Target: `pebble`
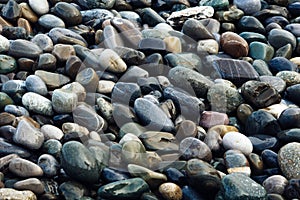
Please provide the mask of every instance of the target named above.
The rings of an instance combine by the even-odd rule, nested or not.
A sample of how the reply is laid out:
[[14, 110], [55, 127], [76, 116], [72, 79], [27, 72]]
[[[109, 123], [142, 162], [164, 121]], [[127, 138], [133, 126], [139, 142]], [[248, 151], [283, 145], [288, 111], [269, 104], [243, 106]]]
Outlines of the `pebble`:
[[9, 49], [10, 44], [8, 39], [5, 37], [1, 35], [0, 38], [0, 52], [2, 53], [3, 52], [7, 52]]
[[58, 2], [53, 8], [53, 13], [62, 19], [68, 26], [72, 26], [79, 25], [82, 21], [82, 16], [79, 10], [73, 5], [69, 3], [63, 2]]
[[234, 0], [233, 3], [235, 5], [240, 9], [243, 10], [246, 15], [250, 15], [255, 13], [259, 11], [260, 11], [262, 6], [260, 1], [258, 0], [252, 0], [254, 1], [248, 0], [245, 1], [241, 0]]
[[201, 115], [200, 125], [205, 128], [210, 128], [217, 125], [228, 125], [229, 123], [229, 119], [227, 115], [228, 114], [218, 112], [210, 111], [204, 111]]
[[[176, 151], [178, 150], [178, 146], [175, 142], [176, 140], [173, 134], [165, 132], [158, 132], [152, 131], [148, 131], [140, 135], [139, 136], [139, 137], [147, 149], [149, 150], [158, 151], [156, 150], [167, 151]], [[128, 134], [127, 134], [120, 140], [122, 141]]]
[[169, 200], [181, 200], [182, 198], [182, 193], [181, 188], [177, 185], [173, 183], [164, 183], [159, 186], [159, 191], [161, 195], [162, 195], [164, 199]]
[[236, 132], [229, 132], [225, 134], [223, 138], [222, 143], [225, 149], [233, 149], [238, 150], [245, 154], [245, 155], [249, 155], [252, 152], [253, 148], [251, 141], [244, 135], [240, 133]]
[[300, 170], [298, 169], [299, 165], [299, 152], [300, 144], [296, 142], [292, 142], [288, 144], [287, 144], [280, 149], [278, 153], [278, 162], [281, 170], [285, 177], [289, 179], [299, 179], [300, 175]]
[[31, 42], [35, 43], [38, 46], [44, 51], [42, 52], [51, 52], [53, 49], [53, 43], [50, 37], [45, 34], [38, 34], [34, 36], [31, 40]]
[[226, 53], [235, 58], [243, 57], [248, 55], [249, 48], [248, 44], [242, 37], [235, 33], [231, 32], [226, 32], [221, 35], [220, 42], [221, 47], [225, 53]]
[[285, 81], [286, 85], [288, 86], [297, 85], [295, 84], [300, 84], [300, 77], [299, 73], [298, 73], [294, 71], [287, 71], [283, 70], [285, 71], [281, 71], [275, 75], [277, 76], [275, 77], [278, 77]]
[[53, 114], [52, 104], [51, 101], [44, 97], [38, 94], [32, 92], [28, 92], [22, 96], [22, 103], [28, 110], [36, 113], [45, 115], [50, 116], [54, 115]]
[[20, 177], [26, 178], [27, 177], [38, 177], [43, 176], [43, 172], [41, 168], [39, 166], [32, 162], [21, 158], [15, 158], [11, 160], [9, 164], [9, 170], [14, 174]]
[[212, 153], [210, 149], [205, 143], [198, 139], [197, 138], [187, 137], [180, 142], [179, 146], [179, 150], [183, 159], [188, 160], [195, 158], [197, 158], [207, 162], [210, 162], [212, 158]]
[[[264, 61], [270, 61], [274, 55], [274, 48], [271, 46], [262, 42], [256, 41], [254, 41], [250, 43], [249, 49], [249, 55], [254, 59], [260, 59]], [[263, 74], [266, 75], [268, 74]]]
[[286, 185], [287, 187], [288, 181], [285, 177], [284, 177], [280, 175], [274, 175], [268, 178], [263, 182], [263, 186], [266, 190], [268, 194], [278, 194], [282, 195], [284, 192]]
[[296, 105], [300, 105], [300, 101], [298, 97], [297, 99], [299, 93], [298, 92], [300, 88], [300, 84], [296, 84], [296, 85], [291, 86], [286, 89], [285, 99], [286, 98], [288, 100], [293, 101], [291, 102], [298, 104]]
[[27, 77], [25, 83], [27, 91], [30, 92], [36, 93], [40, 95], [45, 96], [48, 94], [48, 90], [46, 85], [41, 78], [35, 75], [31, 75]]
[[276, 49], [280, 48], [281, 47], [286, 45], [287, 44], [291, 44], [293, 49], [297, 48], [296, 47], [296, 40], [295, 36], [291, 33], [285, 30], [279, 29], [272, 29], [269, 33], [268, 40], [271, 45]]
[[34, 74], [35, 75], [41, 78], [45, 83], [48, 89], [52, 89], [60, 87], [70, 82], [70, 78], [64, 75], [56, 73], [50, 72], [48, 72], [44, 70], [36, 70]]
[[66, 199], [83, 198], [84, 195], [87, 191], [85, 187], [81, 184], [77, 182], [73, 181], [69, 181], [62, 183], [59, 187], [59, 189], [64, 197]]
[[55, 89], [52, 94], [52, 106], [56, 113], [70, 113], [76, 108], [78, 101], [77, 103], [78, 98], [76, 94], [62, 89]]
[[63, 20], [56, 16], [51, 14], [46, 14], [42, 16], [41, 16], [38, 21], [39, 25], [40, 25], [45, 28], [49, 30], [56, 27], [65, 28], [65, 24]]
[[287, 59], [283, 57], [276, 57], [269, 61], [269, 67], [271, 71], [273, 74], [277, 74], [278, 72], [285, 71], [293, 71], [297, 68], [296, 64], [295, 64]]
[[38, 159], [37, 163], [41, 168], [42, 169], [45, 176], [49, 177], [53, 177], [57, 175], [60, 167], [60, 165], [56, 159], [51, 155], [47, 154], [42, 154]]
[[6, 74], [11, 72], [15, 71], [17, 67], [17, 63], [16, 61], [13, 57], [5, 55], [0, 55], [0, 62], [1, 60], [0, 69], [0, 73]]
[[43, 1], [35, 0], [29, 0], [28, 2], [31, 8], [37, 15], [41, 15], [45, 14], [49, 12], [49, 5], [47, 0], [41, 0]]
[[9, 20], [15, 20], [19, 17], [21, 16], [21, 9], [19, 5], [16, 1], [12, 0], [9, 0], [2, 8], [2, 16]]
[[0, 194], [1, 198], [6, 199], [24, 200], [37, 200], [37, 196], [31, 191], [27, 190], [23, 191], [19, 191], [11, 188], [0, 188]]
[[226, 164], [227, 171], [229, 174], [236, 173], [242, 173], [250, 177], [251, 171], [249, 164], [249, 163], [246, 157], [241, 151], [237, 150], [227, 150], [224, 154], [225, 166]]
[[21, 39], [18, 39], [11, 42], [10, 45], [9, 49], [8, 54], [12, 56], [17, 57], [33, 58], [33, 59], [38, 57], [42, 52], [42, 50], [35, 44], [29, 41]]
[[20, 181], [16, 182], [13, 187], [18, 190], [29, 190], [35, 193], [36, 194], [40, 194], [44, 193], [44, 186], [42, 182], [39, 179], [35, 178], [30, 178]]
[[[194, 19], [189, 19], [183, 24], [182, 31], [182, 32], [196, 41], [204, 39], [214, 39], [213, 35], [210, 33], [202, 23]], [[195, 31], [196, 30], [198, 31]]]

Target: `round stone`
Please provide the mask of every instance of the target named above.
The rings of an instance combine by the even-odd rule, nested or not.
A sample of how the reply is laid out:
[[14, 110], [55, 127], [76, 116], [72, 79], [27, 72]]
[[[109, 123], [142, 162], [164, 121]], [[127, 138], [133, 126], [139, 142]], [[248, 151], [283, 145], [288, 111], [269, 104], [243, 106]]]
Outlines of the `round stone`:
[[58, 113], [71, 113], [76, 107], [78, 102], [78, 98], [76, 94], [62, 89], [57, 89], [53, 91], [52, 96], [52, 105], [54, 110]]
[[49, 12], [49, 5], [47, 0], [29, 0], [29, 4], [32, 9], [36, 14], [41, 15], [45, 14]]
[[196, 138], [189, 137], [182, 140], [179, 145], [179, 150], [183, 159], [188, 160], [192, 159], [193, 158], [197, 158], [205, 161], [210, 162], [212, 158], [212, 153], [209, 147], [203, 142]]
[[182, 32], [196, 41], [203, 39], [214, 39], [213, 34], [209, 32], [203, 24], [197, 20], [193, 19], [189, 19], [183, 24], [182, 31]]
[[105, 49], [100, 55], [99, 59], [100, 65], [101, 65], [103, 69], [116, 73], [121, 73], [125, 71], [126, 71], [127, 67], [126, 63], [123, 61], [117, 53], [110, 49]]
[[245, 155], [249, 155], [252, 152], [253, 148], [252, 144], [248, 137], [238, 132], [227, 132], [223, 138], [222, 143], [225, 149], [233, 149], [238, 150], [245, 154]]
[[53, 43], [50, 37], [45, 34], [38, 34], [34, 36], [31, 41], [32, 42], [36, 44], [38, 46], [44, 51], [42, 52], [51, 52], [53, 49]]
[[49, 124], [46, 124], [41, 127], [41, 131], [44, 135], [45, 140], [54, 139], [58, 140], [62, 139], [63, 135], [64, 135], [61, 129], [58, 128], [54, 126]]
[[210, 54], [217, 54], [219, 51], [219, 45], [217, 41], [213, 39], [202, 39], [204, 40], [199, 40], [198, 43], [197, 48], [197, 52], [200, 53], [206, 52]]
[[259, 11], [260, 11], [261, 7], [261, 1], [259, 0], [234, 0], [233, 3], [235, 5], [240, 9], [244, 11], [245, 14], [250, 15], [255, 13]]
[[[0, 73], [5, 74], [12, 72], [17, 68], [17, 63], [15, 59], [13, 57], [5, 55], [0, 55]], [[0, 39], [1, 41], [1, 37]]]
[[277, 76], [275, 77], [278, 77], [285, 81], [286, 85], [288, 86], [297, 85], [295, 84], [300, 84], [300, 74], [298, 72], [292, 71], [281, 71], [275, 75]]
[[0, 52], [2, 53], [3, 52], [7, 52], [9, 49], [10, 44], [8, 39], [5, 37], [1, 35], [0, 36]]
[[33, 92], [43, 96], [46, 96], [48, 94], [48, 90], [46, 85], [43, 80], [39, 77], [35, 75], [31, 75], [27, 77], [25, 82], [26, 88], [28, 92]]
[[297, 67], [297, 65], [287, 59], [283, 57], [275, 57], [269, 61], [269, 68], [273, 74], [277, 74], [278, 72], [285, 71], [295, 71]]
[[299, 179], [300, 177], [300, 143], [294, 142], [290, 143], [289, 143], [281, 148], [278, 153], [278, 162], [284, 176], [289, 179]]
[[224, 155], [225, 164], [227, 169], [227, 171], [229, 174], [236, 173], [242, 173], [250, 177], [251, 171], [248, 161], [246, 157], [241, 151], [237, 150], [227, 150]]
[[268, 194], [280, 194], [280, 195], [284, 193], [285, 187], [287, 186], [288, 182], [288, 180], [284, 177], [280, 175], [273, 175], [268, 178], [263, 182], [263, 186], [266, 190]]
[[53, 8], [53, 13], [59, 17], [69, 26], [74, 26], [80, 24], [82, 21], [82, 16], [80, 12], [76, 7], [69, 3], [64, 2], [60, 2], [56, 4], [55, 5]]
[[182, 193], [181, 188], [177, 185], [173, 183], [164, 183], [159, 186], [159, 191], [161, 195], [162, 195], [164, 199], [169, 200], [181, 200], [182, 198]]
[[41, 16], [38, 21], [39, 25], [40, 25], [45, 28], [49, 30], [56, 27], [65, 28], [65, 24], [63, 20], [56, 16], [51, 14], [46, 14], [42, 16]]
[[221, 35], [220, 42], [221, 47], [225, 53], [229, 54], [230, 55], [235, 58], [244, 57], [248, 55], [249, 46], [248, 45], [247, 41], [237, 34], [233, 32], [226, 32]]
[[277, 29], [272, 29], [269, 33], [268, 40], [271, 45], [276, 49], [277, 49], [284, 46], [289, 43], [292, 45], [293, 49], [297, 48], [296, 47], [296, 39], [294, 35], [288, 31], [275, 28]]
[[21, 39], [17, 39], [17, 40], [12, 41], [9, 48], [8, 54], [15, 57], [35, 58], [37, 58], [42, 52], [42, 50], [37, 45], [32, 42], [25, 40]]
[[33, 200], [37, 200], [37, 196], [31, 191], [27, 190], [23, 191], [19, 191], [11, 188], [0, 188], [0, 194], [1, 198], [6, 199], [12, 199]]

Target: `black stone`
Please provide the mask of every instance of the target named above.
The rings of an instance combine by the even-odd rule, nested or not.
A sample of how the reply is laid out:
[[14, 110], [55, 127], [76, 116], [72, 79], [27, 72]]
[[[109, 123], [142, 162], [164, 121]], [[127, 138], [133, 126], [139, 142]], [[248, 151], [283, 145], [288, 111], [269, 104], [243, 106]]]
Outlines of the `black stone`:
[[279, 146], [279, 142], [277, 138], [267, 135], [254, 135], [247, 138], [251, 139], [250, 140], [253, 146], [253, 151], [258, 152], [260, 152], [266, 149], [277, 150]]
[[262, 159], [264, 164], [266, 167], [267, 168], [279, 168], [278, 159], [278, 155], [274, 151], [266, 149], [267, 150], [264, 150], [261, 154]]

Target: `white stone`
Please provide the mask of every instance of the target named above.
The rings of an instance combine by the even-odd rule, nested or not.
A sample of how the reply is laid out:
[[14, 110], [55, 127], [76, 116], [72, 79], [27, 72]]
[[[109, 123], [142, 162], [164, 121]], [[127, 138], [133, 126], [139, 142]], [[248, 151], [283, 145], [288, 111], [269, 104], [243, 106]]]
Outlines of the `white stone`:
[[248, 155], [252, 152], [253, 148], [253, 146], [249, 138], [242, 134], [238, 132], [229, 132], [224, 135], [222, 143], [225, 149], [228, 150], [238, 150], [242, 152], [243, 154]]
[[219, 50], [219, 45], [217, 41], [213, 39], [204, 39], [206, 40], [202, 40], [198, 41], [197, 50], [198, 53], [205, 52], [207, 52], [211, 54], [217, 54]]
[[117, 73], [121, 73], [126, 71], [127, 67], [126, 63], [122, 60], [120, 56], [114, 51], [110, 49], [105, 49], [100, 55], [99, 60], [101, 67], [105, 70], [107, 70], [111, 72]]
[[54, 115], [53, 114], [52, 105], [50, 100], [38, 94], [32, 92], [28, 92], [22, 96], [22, 104], [30, 111], [40, 114], [50, 116]]
[[29, 0], [29, 4], [32, 9], [36, 14], [41, 15], [45, 14], [49, 12], [49, 4], [47, 0]]
[[0, 36], [0, 53], [5, 52], [7, 52], [9, 49], [9, 44], [10, 46], [9, 40], [5, 37], [1, 35]]
[[97, 88], [97, 92], [104, 94], [110, 94], [112, 91], [115, 84], [115, 82], [107, 80], [100, 80]]
[[44, 135], [45, 140], [52, 139], [60, 140], [64, 135], [61, 129], [58, 128], [54, 126], [49, 124], [46, 124], [41, 127], [41, 131]]

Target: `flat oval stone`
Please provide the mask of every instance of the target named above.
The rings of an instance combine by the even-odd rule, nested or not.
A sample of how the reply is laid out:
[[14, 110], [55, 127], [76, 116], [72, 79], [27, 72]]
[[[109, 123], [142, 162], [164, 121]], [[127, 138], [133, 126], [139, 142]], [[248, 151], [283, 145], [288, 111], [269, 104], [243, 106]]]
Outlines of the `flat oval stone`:
[[87, 45], [87, 43], [85, 39], [80, 35], [68, 29], [62, 28], [52, 28], [48, 34], [48, 35], [52, 40], [54, 44], [58, 44], [59, 43], [76, 45], [77, 44], [86, 47]]
[[229, 121], [227, 114], [218, 112], [210, 111], [205, 111], [201, 114], [201, 118], [199, 123], [202, 127], [210, 129], [208, 128], [210, 128], [217, 125], [228, 125]]
[[123, 47], [124, 45], [124, 43], [122, 39], [116, 29], [111, 25], [107, 25], [103, 30], [103, 35], [102, 33], [103, 41], [103, 42], [106, 48], [108, 48], [112, 49], [119, 46]]
[[[12, 72], [16, 69], [17, 65], [16, 61], [13, 57], [5, 55], [0, 55], [0, 73], [5, 74]], [[1, 41], [1, 36], [0, 39]]]
[[[157, 151], [159, 150], [164, 151], [176, 151], [178, 150], [178, 146], [176, 143], [176, 139], [173, 134], [165, 132], [158, 132], [152, 131], [148, 131], [144, 133], [138, 136], [143, 141], [143, 143], [148, 150]], [[123, 139], [125, 137], [124, 135]]]
[[139, 178], [132, 178], [130, 179], [118, 181], [101, 186], [98, 190], [97, 193], [100, 197], [104, 198], [120, 200], [125, 198], [128, 199], [136, 199], [140, 198], [143, 193], [148, 191], [149, 190], [149, 186], [148, 185], [143, 179]]
[[14, 188], [18, 190], [29, 190], [35, 193], [36, 194], [40, 194], [44, 193], [44, 189], [45, 189], [43, 184], [39, 179], [35, 178], [30, 178], [28, 179], [24, 179], [26, 180], [19, 181], [14, 184]]
[[32, 9], [36, 14], [41, 15], [45, 14], [49, 12], [49, 5], [47, 0], [29, 0], [29, 4]]
[[257, 199], [266, 200], [267, 198], [267, 193], [265, 189], [263, 187], [247, 176], [240, 173], [234, 173], [232, 174], [226, 175], [222, 180], [221, 190], [220, 195], [225, 199], [231, 200], [238, 199], [248, 199], [246, 198], [253, 199]]
[[48, 90], [46, 85], [41, 78], [35, 75], [31, 75], [27, 77], [25, 82], [26, 88], [28, 92], [33, 92], [39, 94], [43, 96], [46, 96], [48, 94]]
[[[59, 186], [59, 190], [64, 198], [67, 199], [71, 199], [80, 198], [85, 199], [84, 195], [87, 191], [86, 187], [80, 183], [73, 181], [66, 181]], [[88, 198], [87, 200], [89, 200]]]
[[233, 32], [226, 32], [221, 35], [220, 42], [221, 47], [225, 53], [229, 54], [230, 55], [235, 58], [243, 57], [248, 55], [248, 52], [249, 48], [248, 44], [242, 37], [237, 34]]
[[300, 128], [299, 121], [300, 123], [300, 108], [288, 108], [282, 112], [278, 119], [278, 121], [280, 125], [282, 128], [283, 129]]
[[266, 149], [261, 153], [261, 157], [263, 161], [265, 167], [268, 168], [279, 168], [278, 158], [278, 154], [271, 150], [267, 149]]
[[241, 151], [237, 150], [227, 150], [224, 155], [225, 164], [226, 164], [227, 171], [229, 174], [238, 173], [242, 173], [250, 177], [251, 171], [248, 161], [246, 157]]
[[134, 103], [134, 109], [141, 123], [148, 127], [150, 130], [154, 130], [172, 132], [174, 129], [174, 125], [173, 123], [161, 109], [156, 105], [148, 100], [140, 98], [138, 98]]
[[45, 83], [49, 89], [54, 89], [62, 86], [70, 82], [70, 78], [64, 75], [57, 73], [50, 72], [43, 70], [36, 70], [34, 74], [35, 75], [41, 78]]
[[180, 142], [179, 146], [179, 150], [181, 154], [181, 157], [186, 160], [189, 160], [193, 158], [197, 158], [207, 162], [210, 162], [212, 158], [212, 153], [209, 147], [203, 142], [198, 139], [190, 137], [187, 137]]
[[58, 173], [59, 167], [60, 169], [60, 164], [58, 162], [54, 157], [54, 156], [47, 154], [42, 154], [38, 159], [38, 160], [37, 164], [41, 167], [43, 171], [45, 176], [49, 177], [53, 177], [57, 175]]
[[65, 24], [63, 20], [56, 16], [51, 14], [46, 14], [42, 16], [41, 16], [38, 21], [39, 25], [40, 25], [45, 28], [49, 30], [57, 27], [64, 28], [65, 28]]
[[31, 40], [31, 42], [35, 43], [38, 46], [44, 51], [42, 52], [51, 52], [53, 49], [53, 43], [50, 37], [45, 34], [38, 34], [34, 36]]
[[296, 23], [290, 23], [292, 24], [288, 24], [287, 27], [286, 25], [284, 29], [292, 33], [292, 35], [293, 33], [295, 37], [300, 37], [300, 25]]
[[13, 139], [15, 143], [20, 144], [30, 149], [39, 149], [42, 145], [44, 141], [44, 136], [42, 132], [31, 125], [31, 124], [24, 120], [21, 120], [18, 124], [16, 131], [16, 132], [14, 135]]
[[62, 148], [61, 155], [61, 165], [64, 170], [68, 175], [77, 180], [80, 181], [88, 183], [93, 183], [98, 181], [100, 174], [101, 170], [97, 163], [95, 158], [91, 151], [90, 151], [82, 144], [78, 142], [74, 141], [70, 141], [70, 142], [65, 143]]
[[260, 110], [253, 112], [248, 118], [246, 122], [245, 129], [245, 133], [248, 135], [260, 134], [275, 135], [279, 132], [281, 131], [281, 129], [277, 121], [270, 113]]
[[60, 140], [63, 136], [63, 134], [62, 130], [53, 125], [47, 124], [46, 124], [41, 127], [41, 131], [44, 135], [45, 140], [54, 139]]
[[281, 97], [275, 89], [267, 83], [255, 81], [249, 81], [242, 85], [242, 94], [246, 101], [248, 101], [255, 106], [259, 108], [263, 108], [271, 105], [276, 103], [280, 103]]
[[285, 71], [294, 71], [297, 67], [297, 65], [287, 59], [283, 57], [276, 57], [269, 61], [269, 67], [271, 71], [273, 74], [277, 74], [278, 72]]
[[240, 32], [247, 31], [256, 32], [261, 34], [265, 34], [265, 29], [261, 22], [256, 18], [252, 16], [243, 16], [239, 21], [237, 25], [237, 26], [240, 31]]
[[287, 186], [288, 182], [288, 180], [284, 177], [280, 175], [273, 175], [268, 178], [263, 182], [263, 186], [266, 190], [268, 194], [272, 194], [270, 193], [277, 194], [283, 194], [286, 186]]
[[253, 151], [256, 152], [260, 152], [266, 149], [276, 150], [274, 149], [278, 148], [279, 143], [278, 138], [267, 135], [258, 134], [260, 135], [255, 135], [248, 137], [251, 142], [253, 146]]
[[41, 168], [39, 166], [32, 162], [21, 158], [16, 158], [12, 159], [9, 165], [9, 170], [16, 175], [20, 177], [25, 177], [23, 178], [30, 177], [38, 177], [43, 176], [43, 172]]
[[23, 191], [19, 191], [11, 188], [1, 188], [0, 190], [0, 194], [1, 198], [6, 199], [24, 200], [37, 200], [37, 196], [31, 191], [27, 190]]
[[182, 31], [182, 32], [190, 37], [196, 41], [203, 39], [214, 39], [212, 33], [210, 33], [202, 23], [194, 19], [189, 19], [183, 24]]
[[7, 52], [9, 49], [10, 44], [9, 40], [5, 37], [1, 35], [0, 38], [0, 52]]
[[202, 97], [206, 96], [208, 90], [212, 85], [213, 84], [211, 80], [207, 79], [206, 77], [199, 73], [193, 70], [183, 67], [173, 67], [169, 72], [168, 76], [171, 82], [176, 86], [184, 89], [192, 94], [196, 94], [197, 97]]
[[80, 24], [82, 21], [82, 16], [80, 12], [76, 7], [69, 3], [64, 2], [60, 2], [56, 4], [55, 5], [53, 8], [53, 13], [59, 17], [69, 26], [74, 26]]
[[238, 150], [245, 154], [246, 155], [248, 155], [252, 152], [253, 148], [251, 141], [250, 142], [249, 138], [242, 134], [237, 132], [229, 132], [225, 134], [223, 138], [222, 143], [225, 149], [231, 149]]
[[160, 194], [165, 198], [163, 199], [170, 200], [181, 200], [182, 198], [182, 193], [181, 188], [177, 185], [173, 183], [164, 183], [159, 186], [159, 190]]
[[51, 101], [44, 97], [38, 94], [31, 92], [27, 92], [29, 93], [24, 94], [22, 98], [22, 104], [30, 111], [40, 114], [50, 116], [54, 115], [53, 114], [52, 106]]
[[278, 155], [278, 162], [281, 170], [285, 177], [286, 177], [289, 179], [299, 179], [300, 175], [299, 165], [300, 159], [299, 161], [300, 155], [300, 143], [294, 142], [293, 142], [284, 146], [279, 150]]
[[245, 0], [247, 1], [241, 0], [234, 0], [233, 3], [235, 5], [240, 9], [243, 10], [246, 15], [250, 15], [257, 12], [261, 9], [261, 2], [258, 0]]
[[271, 45], [275, 48], [277, 49], [289, 43], [292, 45], [293, 49], [297, 48], [296, 47], [296, 40], [295, 36], [291, 33], [285, 30], [279, 29], [272, 29], [269, 33], [268, 40]]
[[29, 116], [29, 112], [25, 108], [21, 106], [11, 105], [7, 105], [4, 107], [4, 111], [12, 114], [18, 117], [19, 116]]
[[18, 39], [11, 42], [10, 47], [8, 53], [10, 55], [16, 57], [34, 58], [37, 58], [42, 52], [42, 50], [35, 44], [29, 41], [21, 39]]
[[253, 32], [249, 32], [245, 31], [247, 32], [243, 32], [239, 34], [241, 37], [245, 39], [248, 43], [249, 45], [252, 42], [256, 41], [259, 42], [267, 43], [267, 41], [266, 37], [262, 34], [257, 33]]
[[76, 107], [78, 98], [76, 94], [62, 89], [57, 89], [53, 91], [52, 96], [52, 105], [54, 110], [58, 113], [71, 113]]

